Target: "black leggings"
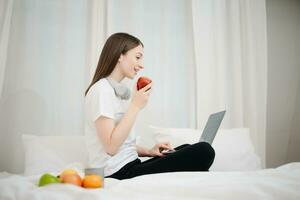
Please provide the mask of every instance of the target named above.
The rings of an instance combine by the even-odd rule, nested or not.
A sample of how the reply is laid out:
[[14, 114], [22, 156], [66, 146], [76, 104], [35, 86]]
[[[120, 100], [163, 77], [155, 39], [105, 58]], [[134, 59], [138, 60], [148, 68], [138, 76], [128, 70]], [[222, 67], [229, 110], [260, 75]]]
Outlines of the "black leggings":
[[142, 175], [159, 173], [168, 172], [191, 171], [208, 171], [214, 160], [215, 152], [211, 145], [205, 142], [200, 142], [192, 145], [185, 144], [175, 148], [176, 152], [167, 155], [162, 157], [155, 157], [150, 159], [143, 162], [139, 159], [137, 159], [127, 164], [118, 171], [111, 175], [106, 178], [115, 178], [120, 180], [125, 179], [131, 178]]

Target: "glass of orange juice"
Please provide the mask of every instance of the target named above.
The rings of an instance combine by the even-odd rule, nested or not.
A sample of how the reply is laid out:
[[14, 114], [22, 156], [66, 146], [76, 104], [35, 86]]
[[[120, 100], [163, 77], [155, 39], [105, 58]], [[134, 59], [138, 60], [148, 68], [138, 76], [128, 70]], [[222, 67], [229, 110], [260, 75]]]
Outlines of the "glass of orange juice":
[[96, 175], [100, 177], [101, 178], [102, 186], [103, 188], [104, 186], [104, 167], [101, 167], [97, 168], [85, 168], [84, 170], [85, 176], [94, 175]]

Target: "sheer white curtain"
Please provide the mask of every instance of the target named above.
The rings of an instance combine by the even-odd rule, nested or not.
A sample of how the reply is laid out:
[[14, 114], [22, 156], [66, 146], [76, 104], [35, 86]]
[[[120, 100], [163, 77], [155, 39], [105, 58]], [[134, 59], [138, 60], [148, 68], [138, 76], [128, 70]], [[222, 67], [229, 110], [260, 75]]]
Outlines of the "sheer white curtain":
[[[39, 135], [48, 134], [82, 134], [83, 126], [83, 96], [85, 88], [85, 76], [89, 73], [89, 69], [86, 65], [87, 44], [87, 4], [85, 0], [74, 1], [48, 0], [39, 1], [31, 0], [15, 0], [12, 10], [12, 14], [10, 24], [8, 48], [6, 58], [5, 73], [0, 75], [4, 77], [2, 95], [0, 101], [0, 171], [5, 170], [11, 172], [22, 172], [23, 156], [21, 138], [21, 134], [30, 133]], [[1, 40], [4, 34], [1, 33]]]
[[89, 72], [87, 76], [85, 76], [86, 80], [85, 84], [86, 88], [90, 83], [92, 79], [96, 69], [102, 48], [108, 36], [107, 33], [107, 0], [90, 0], [87, 6], [88, 6], [87, 25], [88, 29], [87, 34], [87, 61], [86, 65], [89, 70]]
[[266, 28], [266, 14], [265, 1], [257, 0], [223, 0], [201, 1], [194, 0], [192, 3], [193, 27], [193, 40], [195, 56], [196, 81], [197, 117], [198, 127], [202, 127], [209, 114], [217, 110], [226, 109], [227, 113], [222, 126], [227, 128], [242, 127], [249, 127], [251, 136], [257, 151], [262, 159], [263, 166], [265, 162], [266, 132], [266, 108], [267, 86], [267, 51]]
[[10, 28], [13, 4], [13, 0], [1, 0], [0, 3], [0, 97], [1, 97], [3, 85], [4, 75], [6, 64], [7, 53], [8, 47], [9, 36], [10, 32]]
[[[22, 172], [23, 155], [20, 135], [24, 133], [42, 134], [83, 134], [83, 94], [90, 81], [96, 67], [102, 47], [107, 37], [114, 32], [128, 32], [140, 38], [145, 46], [144, 70], [138, 75], [146, 75], [153, 79], [154, 89], [147, 107], [140, 114], [137, 121], [137, 131], [146, 138], [151, 136], [148, 124], [165, 127], [189, 128], [202, 128], [210, 112], [217, 111], [226, 107], [227, 113], [223, 126], [227, 128], [244, 126], [250, 127], [255, 140], [257, 146], [264, 150], [265, 77], [266, 67], [263, 63], [265, 58], [263, 32], [265, 28], [264, 23], [264, 2], [240, 0], [232, 1], [186, 1], [178, 0], [160, 1], [132, 0], [128, 1], [116, 0], [93, 0], [89, 1], [53, 0], [36, 1], [32, 0], [14, 0], [9, 29], [9, 40], [1, 31], [1, 39], [5, 37], [6, 43], [7, 55], [1, 58], [1, 62], [6, 56], [6, 63], [0, 66], [3, 88], [0, 100], [0, 171]], [[131, 87], [136, 81], [124, 80]], [[253, 31], [253, 23], [257, 23], [256, 31]]]

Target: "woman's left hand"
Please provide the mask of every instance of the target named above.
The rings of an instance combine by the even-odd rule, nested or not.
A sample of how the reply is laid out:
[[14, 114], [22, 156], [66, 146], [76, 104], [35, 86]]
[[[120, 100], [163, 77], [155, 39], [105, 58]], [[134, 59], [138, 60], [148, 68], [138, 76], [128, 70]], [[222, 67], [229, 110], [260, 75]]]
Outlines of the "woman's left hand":
[[148, 156], [156, 157], [154, 156], [158, 156], [161, 157], [165, 155], [162, 153], [160, 153], [164, 150], [175, 150], [171, 147], [170, 143], [166, 142], [164, 143], [160, 143], [156, 144], [153, 148], [149, 150], [149, 154], [151, 154]]

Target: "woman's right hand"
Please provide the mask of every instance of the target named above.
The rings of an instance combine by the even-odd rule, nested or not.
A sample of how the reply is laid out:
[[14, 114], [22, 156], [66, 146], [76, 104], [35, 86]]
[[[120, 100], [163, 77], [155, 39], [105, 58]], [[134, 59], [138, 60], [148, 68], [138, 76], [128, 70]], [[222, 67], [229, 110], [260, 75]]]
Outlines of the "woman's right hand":
[[143, 88], [139, 90], [137, 90], [137, 87], [135, 83], [133, 90], [133, 95], [132, 99], [131, 104], [140, 110], [144, 108], [148, 101], [150, 94], [152, 90], [152, 85], [153, 83], [151, 82]]

